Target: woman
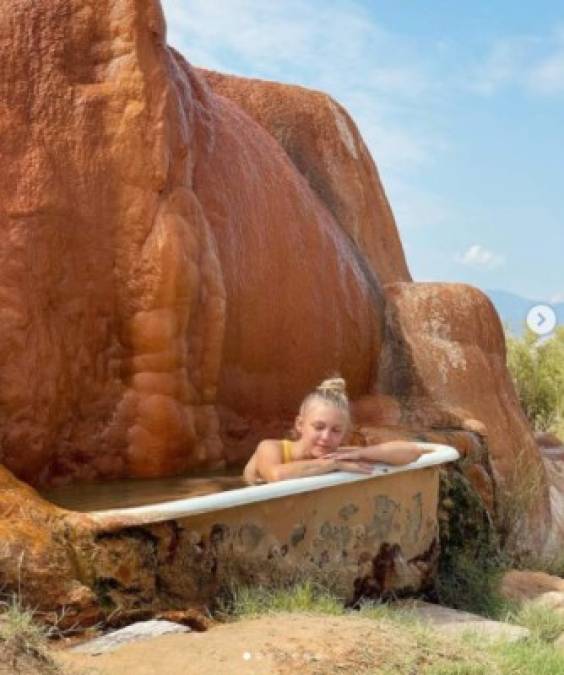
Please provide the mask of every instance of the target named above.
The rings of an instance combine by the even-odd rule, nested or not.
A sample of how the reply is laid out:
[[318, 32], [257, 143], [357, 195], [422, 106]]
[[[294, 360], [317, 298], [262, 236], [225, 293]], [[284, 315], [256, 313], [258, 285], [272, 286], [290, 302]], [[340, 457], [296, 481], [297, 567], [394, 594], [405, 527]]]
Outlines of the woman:
[[371, 474], [374, 462], [383, 462], [396, 465], [406, 464], [417, 460], [426, 450], [416, 443], [405, 441], [392, 441], [366, 447], [339, 447], [348, 429], [350, 422], [350, 412], [344, 379], [334, 378], [323, 382], [303, 400], [295, 423], [296, 441], [264, 439], [258, 446], [244, 469], [243, 477], [247, 483], [251, 484], [324, 474], [340, 470]]

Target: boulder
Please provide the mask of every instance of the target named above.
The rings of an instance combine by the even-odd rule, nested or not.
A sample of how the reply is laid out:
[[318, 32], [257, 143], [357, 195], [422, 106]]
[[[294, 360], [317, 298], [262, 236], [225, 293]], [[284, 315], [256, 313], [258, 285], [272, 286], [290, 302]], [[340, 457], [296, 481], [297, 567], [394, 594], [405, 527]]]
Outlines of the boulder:
[[560, 558], [562, 555], [562, 543], [564, 540], [564, 449], [556, 452], [551, 449], [544, 449], [542, 452], [543, 462], [548, 479], [549, 487], [549, 494], [551, 507], [552, 523], [550, 534], [545, 546], [546, 554], [550, 557]]
[[378, 371], [378, 390], [401, 401], [402, 423], [418, 427], [468, 429], [481, 437], [487, 452], [482, 456], [478, 469], [468, 475], [487, 503], [492, 503], [493, 492], [497, 494], [497, 522], [504, 535], [516, 545], [540, 549], [547, 538], [550, 525], [550, 507], [545, 469], [532, 432], [518, 401], [515, 389], [507, 370], [505, 342], [500, 320], [491, 302], [481, 291], [463, 284], [414, 283], [399, 282], [385, 286], [386, 304], [385, 338]]
[[57, 624], [60, 629], [78, 624], [92, 625], [101, 619], [102, 613], [96, 594], [89, 585], [79, 558], [76, 554], [80, 541], [86, 552], [89, 548], [90, 538], [90, 524], [88, 518], [66, 512], [46, 502], [30, 487], [15, 478], [0, 465], [0, 589], [7, 594], [17, 594], [24, 606], [30, 606], [46, 620]]
[[439, 605], [418, 601], [405, 603], [405, 605], [399, 605], [400, 609], [407, 608], [410, 615], [417, 619], [427, 626], [444, 635], [449, 635], [455, 637], [462, 637], [469, 634], [477, 635], [481, 640], [515, 642], [521, 641], [529, 637], [530, 631], [524, 627], [485, 618], [479, 615]]
[[564, 615], [564, 591], [550, 591], [540, 595], [532, 602], [536, 605], [550, 610], [559, 614]]
[[[363, 155], [362, 180], [372, 189], [360, 213], [349, 213], [351, 200], [337, 209], [338, 219], [271, 134], [231, 100], [214, 93], [204, 77], [167, 46], [165, 25], [158, 1], [58, 0], [48, 3], [2, 3], [0, 30], [9, 42], [2, 56], [1, 156], [7, 169], [0, 178], [0, 218], [5, 234], [0, 243], [0, 288], [2, 300], [0, 379], [3, 403], [0, 462], [34, 485], [122, 476], [160, 476], [242, 460], [260, 435], [285, 428], [303, 394], [331, 371], [343, 373], [354, 398], [369, 390], [381, 341], [383, 302], [378, 272], [370, 263], [379, 239], [389, 239], [393, 250], [378, 259], [398, 268], [392, 278], [409, 278], [394, 222], [365, 148], [345, 153], [343, 142], [362, 144], [356, 128], [342, 112], [331, 113], [328, 148], [341, 148], [332, 168]], [[297, 115], [318, 100], [306, 91], [292, 103]], [[353, 172], [339, 189], [342, 195], [357, 178]], [[366, 253], [362, 248], [365, 237], [377, 237]], [[357, 242], [348, 234], [354, 224]]]
[[511, 570], [504, 574], [502, 579], [500, 590], [504, 597], [510, 600], [521, 602], [535, 599], [550, 594], [564, 594], [564, 579], [543, 572], [527, 570]]
[[[268, 432], [281, 434], [293, 419], [302, 398], [325, 374], [337, 370], [344, 375], [353, 399], [368, 391], [376, 354], [380, 351], [383, 302], [377, 271], [371, 267], [365, 253], [350, 237], [274, 138], [233, 101], [210, 91], [209, 116], [215, 138], [194, 169], [194, 188], [215, 237], [226, 290], [226, 322], [221, 369], [217, 393], [222, 433], [229, 462], [242, 461], [265, 431], [265, 424], [278, 424], [278, 430], [268, 427]], [[296, 112], [312, 104], [306, 91], [294, 104]], [[335, 120], [325, 131], [336, 145], [340, 135]], [[368, 227], [368, 221], [358, 227]]]
[[1, 3], [0, 32], [9, 43], [2, 55], [0, 123], [3, 129], [0, 154], [7, 169], [0, 177], [0, 218], [4, 234], [0, 246], [0, 282], [3, 318], [0, 330], [0, 386], [2, 393], [1, 461], [16, 474], [33, 484], [124, 475], [157, 476], [220, 460], [221, 447], [213, 405], [223, 336], [225, 288], [208, 225], [191, 188], [191, 172], [202, 115], [197, 114], [197, 97], [165, 46], [165, 22], [158, 2], [129, 0], [95, 3], [90, 0], [54, 0], [48, 3]]
[[240, 77], [199, 69], [215, 93], [234, 102], [271, 135], [280, 145], [307, 182], [314, 194], [328, 209], [341, 229], [351, 238], [366, 259], [365, 271], [376, 276], [380, 284], [411, 280], [395, 221], [375, 164], [352, 118], [340, 104], [325, 93], [287, 84]]
[[106, 634], [75, 646], [70, 651], [94, 656], [115, 651], [124, 645], [152, 639], [164, 635], [183, 633], [190, 632], [190, 628], [170, 621], [153, 619], [155, 620], [136, 622], [118, 630]]

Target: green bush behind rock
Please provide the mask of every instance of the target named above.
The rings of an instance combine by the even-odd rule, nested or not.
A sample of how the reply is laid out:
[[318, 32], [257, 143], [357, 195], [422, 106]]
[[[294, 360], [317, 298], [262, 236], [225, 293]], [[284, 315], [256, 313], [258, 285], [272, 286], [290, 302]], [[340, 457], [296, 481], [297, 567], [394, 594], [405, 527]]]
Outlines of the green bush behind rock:
[[522, 338], [515, 337], [510, 334], [506, 334], [507, 356], [507, 364], [515, 385], [523, 409], [534, 431], [550, 431], [564, 438], [564, 327], [559, 327], [549, 339], [541, 340], [531, 331], [526, 332]]

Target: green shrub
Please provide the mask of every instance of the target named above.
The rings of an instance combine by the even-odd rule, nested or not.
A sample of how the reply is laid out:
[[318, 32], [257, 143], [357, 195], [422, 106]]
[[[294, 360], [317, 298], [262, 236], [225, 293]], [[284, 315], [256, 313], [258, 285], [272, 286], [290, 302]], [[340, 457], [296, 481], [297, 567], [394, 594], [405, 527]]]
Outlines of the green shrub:
[[[500, 547], [500, 538], [486, 509], [467, 479], [457, 468], [441, 469], [439, 522], [440, 526], [440, 554], [438, 570], [429, 599], [443, 605], [495, 618], [507, 613], [508, 607], [498, 591], [505, 564]], [[444, 512], [443, 506], [447, 502], [451, 505], [448, 514]]]
[[551, 431], [558, 434], [564, 434], [564, 327], [559, 327], [550, 339], [539, 341], [538, 337], [530, 331], [520, 338], [506, 334], [507, 352], [507, 364], [515, 385], [522, 407], [534, 430], [539, 431]]

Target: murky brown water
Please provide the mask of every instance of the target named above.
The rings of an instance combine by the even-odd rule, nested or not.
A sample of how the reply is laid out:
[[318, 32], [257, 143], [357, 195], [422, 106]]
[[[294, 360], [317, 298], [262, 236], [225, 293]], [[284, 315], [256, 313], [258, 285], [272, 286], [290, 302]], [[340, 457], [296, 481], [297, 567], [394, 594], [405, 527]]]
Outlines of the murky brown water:
[[74, 511], [85, 512], [138, 506], [215, 493], [246, 486], [241, 477], [241, 469], [233, 469], [233, 471], [224, 471], [220, 474], [210, 474], [200, 477], [188, 476], [154, 479], [127, 479], [111, 481], [70, 484], [41, 491], [42, 496], [57, 505]]

